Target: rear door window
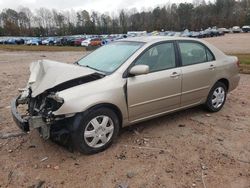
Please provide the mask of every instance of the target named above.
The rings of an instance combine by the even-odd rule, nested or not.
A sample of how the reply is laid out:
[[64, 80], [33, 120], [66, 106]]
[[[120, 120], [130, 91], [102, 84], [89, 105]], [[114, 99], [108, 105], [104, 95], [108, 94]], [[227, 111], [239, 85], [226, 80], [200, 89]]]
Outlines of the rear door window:
[[215, 60], [214, 56], [210, 50], [206, 49], [207, 57], [207, 61], [214, 61]]
[[205, 46], [197, 42], [179, 42], [179, 45], [180, 53], [182, 61], [182, 65], [184, 66], [201, 63], [210, 61], [214, 60], [214, 56], [211, 53]]

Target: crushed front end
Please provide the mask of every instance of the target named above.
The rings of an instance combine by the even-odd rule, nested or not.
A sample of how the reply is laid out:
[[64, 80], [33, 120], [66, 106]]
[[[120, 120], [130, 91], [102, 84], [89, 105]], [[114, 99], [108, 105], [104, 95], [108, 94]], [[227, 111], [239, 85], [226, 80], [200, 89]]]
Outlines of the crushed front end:
[[61, 140], [65, 141], [65, 135], [69, 133], [71, 128], [71, 121], [75, 114], [75, 112], [55, 115], [58, 110], [66, 104], [66, 100], [57, 95], [61, 92], [73, 88], [77, 86], [103, 78], [104, 75], [86, 67], [80, 67], [75, 65], [57, 62], [49, 60], [40, 60], [42, 61], [33, 62], [30, 66], [30, 76], [26, 88], [20, 90], [20, 95], [11, 102], [11, 111], [15, 122], [23, 131], [27, 132], [33, 129], [38, 129], [43, 138], [47, 139], [51, 138], [56, 141]]
[[46, 139], [50, 138], [51, 130], [51, 126], [60, 120], [65, 118], [63, 116], [57, 117], [53, 115], [53, 111], [57, 110], [63, 105], [64, 101], [62, 98], [58, 97], [56, 93], [50, 92], [45, 92], [39, 95], [34, 98], [31, 97], [31, 89], [27, 88], [22, 90], [20, 95], [11, 102], [11, 110], [13, 118], [16, 123], [23, 131], [27, 132], [31, 129], [38, 129], [43, 138]]

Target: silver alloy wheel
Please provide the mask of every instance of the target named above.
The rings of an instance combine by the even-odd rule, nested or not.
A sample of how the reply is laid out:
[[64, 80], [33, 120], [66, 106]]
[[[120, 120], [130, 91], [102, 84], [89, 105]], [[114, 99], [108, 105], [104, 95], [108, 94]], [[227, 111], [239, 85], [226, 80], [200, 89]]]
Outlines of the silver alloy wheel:
[[213, 93], [212, 100], [212, 106], [217, 109], [217, 108], [222, 107], [220, 106], [224, 103], [225, 97], [225, 91], [223, 87], [219, 87], [215, 89]]
[[98, 148], [104, 146], [111, 138], [113, 134], [114, 130], [114, 125], [112, 120], [110, 117], [103, 115], [99, 116], [98, 116], [92, 119], [87, 125], [84, 132], [84, 139], [87, 145], [94, 148]]

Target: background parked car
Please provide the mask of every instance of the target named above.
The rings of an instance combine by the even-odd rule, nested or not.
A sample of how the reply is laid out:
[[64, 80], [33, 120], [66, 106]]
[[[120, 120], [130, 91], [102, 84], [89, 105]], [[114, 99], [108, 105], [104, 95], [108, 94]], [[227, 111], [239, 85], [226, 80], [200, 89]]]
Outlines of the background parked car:
[[221, 35], [221, 34], [216, 28], [212, 28], [211, 31], [211, 37], [216, 37]]
[[175, 34], [175, 32], [171, 31], [167, 33], [167, 36], [174, 36]]
[[64, 38], [59, 37], [61, 38], [55, 38], [54, 43], [53, 41], [54, 45], [58, 46], [62, 46], [62, 39]]
[[55, 38], [54, 43], [54, 45], [58, 46], [62, 46], [67, 45], [67, 38], [65, 37], [58, 37], [60, 38]]
[[[140, 32], [128, 32], [128, 34], [109, 34], [111, 35], [106, 34], [98, 35], [94, 34], [90, 35], [72, 35], [68, 36], [48, 37], [0, 37], [0, 44], [10, 44], [14, 45], [19, 44], [19, 45], [23, 44], [30, 45], [45, 45], [68, 46], [74, 46], [97, 47], [108, 44], [111, 42], [119, 40], [125, 38], [129, 37], [142, 36], [175, 36], [175, 37], [179, 36], [183, 37], [202, 38], [220, 36], [226, 33], [233, 32], [235, 33], [244, 31], [245, 33], [250, 31], [250, 25], [246, 25], [241, 28], [239, 26], [235, 26], [229, 29], [223, 27], [218, 29], [216, 26], [212, 27], [208, 27], [207, 29], [195, 30], [191, 31], [187, 29], [181, 32], [177, 31], [155, 31], [147, 33], [146, 31]], [[88, 48], [91, 49], [93, 48]]]
[[72, 37], [67, 37], [67, 40], [66, 45], [70, 46], [74, 46], [74, 45], [76, 38]]
[[41, 39], [37, 38], [31, 38], [31, 39], [26, 41], [26, 45], [41, 45], [42, 43]]
[[10, 38], [6, 40], [5, 39], [4, 44], [14, 44], [12, 45], [16, 44], [16, 40], [14, 38]]
[[89, 38], [87, 39], [86, 39], [81, 42], [81, 46], [88, 47], [90, 45], [91, 41], [91, 39]]
[[55, 40], [54, 38], [50, 37], [48, 38], [47, 38], [43, 40], [42, 41], [42, 45], [53, 45]]
[[230, 33], [230, 30], [226, 28], [218, 28], [218, 31], [221, 32], [226, 33]]
[[16, 44], [21, 45], [23, 45], [25, 41], [23, 38], [18, 38], [15, 40]]
[[121, 39], [122, 37], [123, 36], [118, 36], [111, 35], [107, 36], [103, 38], [102, 39], [102, 45], [104, 45], [109, 44], [109, 43], [114, 41], [117, 40]]
[[210, 28], [206, 29], [204, 32], [204, 36], [207, 37], [212, 37], [219, 36], [219, 33], [217, 29], [213, 28], [212, 29]]
[[74, 41], [74, 46], [81, 46], [81, 42], [85, 40], [85, 38], [76, 38]]
[[204, 30], [204, 37], [212, 37], [212, 34], [211, 29], [208, 29]]
[[232, 32], [235, 33], [240, 33], [242, 31], [240, 27], [239, 26], [235, 26], [232, 28]]
[[183, 31], [180, 36], [183, 37], [191, 37], [192, 33], [187, 29]]
[[90, 45], [93, 46], [101, 46], [102, 44], [102, 39], [100, 38], [93, 38], [95, 39], [91, 39]]
[[250, 32], [250, 26], [246, 25], [247, 26], [243, 26], [242, 29], [243, 32]]
[[180, 37], [181, 36], [181, 32], [174, 32], [176, 33], [172, 36], [176, 37]]

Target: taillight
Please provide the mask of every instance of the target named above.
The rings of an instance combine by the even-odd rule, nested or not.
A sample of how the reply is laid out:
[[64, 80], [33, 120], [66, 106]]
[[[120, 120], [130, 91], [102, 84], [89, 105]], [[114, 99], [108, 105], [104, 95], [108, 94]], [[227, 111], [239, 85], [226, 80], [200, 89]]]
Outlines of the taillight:
[[240, 61], [238, 59], [236, 62], [237, 67], [239, 68], [240, 66]]

